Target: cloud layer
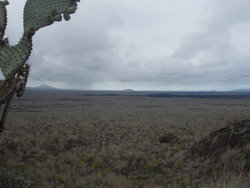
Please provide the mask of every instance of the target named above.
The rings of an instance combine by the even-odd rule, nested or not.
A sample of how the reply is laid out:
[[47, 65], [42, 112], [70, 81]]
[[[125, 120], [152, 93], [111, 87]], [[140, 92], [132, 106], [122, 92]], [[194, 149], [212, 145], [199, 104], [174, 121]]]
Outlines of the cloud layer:
[[[224, 90], [243, 87], [250, 88], [249, 63], [250, 57], [248, 50], [250, 46], [250, 40], [247, 35], [250, 31], [250, 13], [248, 9], [250, 1], [220, 0], [202, 0], [198, 2], [194, 0], [186, 1], [181, 0], [171, 1], [161, 0], [157, 1], [149, 0], [121, 1], [113, 0], [88, 0], [80, 2], [78, 10], [69, 22], [61, 22], [40, 30], [34, 38], [34, 49], [29, 61], [32, 67], [29, 85], [49, 84], [58, 87], [77, 89], [123, 89], [127, 88], [151, 90], [206, 90], [217, 89]], [[22, 33], [22, 21], [21, 17], [24, 1], [12, 0], [8, 8], [9, 19], [7, 36], [14, 45]]]

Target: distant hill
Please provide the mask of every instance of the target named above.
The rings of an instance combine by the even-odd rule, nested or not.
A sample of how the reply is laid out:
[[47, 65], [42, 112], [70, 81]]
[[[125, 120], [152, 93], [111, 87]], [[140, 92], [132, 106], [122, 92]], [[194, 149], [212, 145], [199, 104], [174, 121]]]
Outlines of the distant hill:
[[124, 89], [123, 91], [128, 92], [132, 92], [136, 90], [131, 89]]
[[236, 90], [231, 90], [231, 92], [250, 92], [250, 89], [238, 89]]
[[45, 91], [52, 90], [60, 90], [57, 88], [55, 88], [51, 86], [43, 84], [44, 85], [42, 85], [35, 87], [27, 87], [28, 90], [41, 90]]

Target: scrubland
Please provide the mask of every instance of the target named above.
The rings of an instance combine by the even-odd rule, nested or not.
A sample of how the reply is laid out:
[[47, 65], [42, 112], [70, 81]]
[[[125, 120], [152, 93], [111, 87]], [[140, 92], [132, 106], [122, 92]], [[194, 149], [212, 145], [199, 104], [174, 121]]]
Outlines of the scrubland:
[[[28, 91], [23, 98], [15, 100], [10, 111], [5, 131], [0, 134], [0, 187], [109, 187], [117, 188], [122, 187], [202, 187], [207, 188], [218, 187], [240, 187], [245, 188], [249, 187], [249, 168], [250, 150], [249, 137], [250, 99], [214, 99], [178, 98], [153, 98], [142, 96], [88, 96], [78, 92], [57, 91], [53, 92], [37, 91]], [[168, 142], [160, 141], [168, 135], [173, 132], [177, 140]], [[239, 130], [227, 129], [223, 132], [213, 132], [227, 126], [236, 124]]]

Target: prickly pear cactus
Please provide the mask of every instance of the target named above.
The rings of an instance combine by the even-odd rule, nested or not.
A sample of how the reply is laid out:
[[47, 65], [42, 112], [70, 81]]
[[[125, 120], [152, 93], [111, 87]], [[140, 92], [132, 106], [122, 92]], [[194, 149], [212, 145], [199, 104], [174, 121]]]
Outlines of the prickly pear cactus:
[[31, 30], [37, 30], [42, 27], [52, 24], [55, 21], [61, 21], [63, 16], [65, 20], [69, 20], [70, 16], [69, 15], [75, 12], [77, 8], [77, 4], [76, 1], [68, 0], [28, 0], [26, 4], [24, 10], [24, 28], [25, 32], [29, 32]]
[[3, 73], [6, 79], [10, 79], [13, 78], [20, 68], [21, 67], [25, 64], [30, 55], [32, 47], [31, 39], [28, 38], [24, 36], [19, 42], [16, 46], [10, 46], [7, 39], [4, 40], [0, 50], [0, 66]]
[[27, 0], [24, 8], [23, 23], [24, 31], [23, 35], [18, 44], [14, 46], [10, 46], [7, 38], [3, 38], [4, 36], [7, 20], [7, 14], [6, 7], [8, 4], [8, 0], [0, 1], [0, 68], [6, 80], [0, 80], [0, 106], [5, 103], [5, 108], [4, 108], [0, 122], [0, 133], [4, 128], [4, 126], [14, 93], [16, 93], [18, 97], [22, 96], [23, 92], [24, 92], [29, 74], [30, 66], [26, 63], [31, 53], [32, 47], [32, 38], [37, 30], [41, 28], [52, 24], [56, 21], [61, 21], [63, 17], [67, 22], [70, 18], [70, 14], [74, 14], [77, 8], [77, 3], [81, 0]]
[[6, 14], [6, 10], [5, 6], [9, 3], [6, 1], [0, 1], [0, 59], [0, 68], [4, 75], [6, 79], [12, 79], [21, 67], [25, 64], [29, 57], [32, 49], [32, 38], [36, 31], [41, 28], [52, 24], [56, 21], [61, 21], [63, 16], [66, 21], [70, 19], [70, 15], [76, 12], [78, 0], [27, 0], [24, 9], [24, 14], [23, 18], [24, 24], [24, 33], [19, 43], [15, 46], [10, 46], [7, 39], [2, 40], [4, 33], [7, 19]]

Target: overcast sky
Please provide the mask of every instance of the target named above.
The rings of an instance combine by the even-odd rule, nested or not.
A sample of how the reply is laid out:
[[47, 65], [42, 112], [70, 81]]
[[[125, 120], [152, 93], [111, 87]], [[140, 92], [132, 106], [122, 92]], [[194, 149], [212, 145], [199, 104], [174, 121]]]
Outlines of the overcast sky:
[[[250, 0], [244, 0], [152, 0], [81, 0], [77, 11], [69, 22], [64, 21], [42, 29], [37, 32], [33, 41], [34, 46], [32, 54], [28, 62], [31, 66], [31, 73], [28, 86], [36, 86], [42, 84], [48, 84], [55, 87], [77, 89], [103, 89], [107, 90], [128, 88], [140, 90], [226, 90], [242, 88], [250, 88], [250, 10]], [[23, 32], [22, 17], [25, 0], [9, 0], [8, 11], [8, 22], [6, 35], [12, 44], [16, 44]]]

